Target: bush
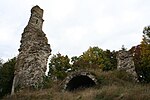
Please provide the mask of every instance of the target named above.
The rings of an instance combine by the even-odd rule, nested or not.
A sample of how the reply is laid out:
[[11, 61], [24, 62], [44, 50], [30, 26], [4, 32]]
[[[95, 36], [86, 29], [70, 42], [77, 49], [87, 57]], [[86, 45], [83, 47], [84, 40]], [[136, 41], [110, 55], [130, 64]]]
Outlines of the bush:
[[0, 69], [0, 98], [1, 98], [5, 95], [11, 93], [11, 91], [14, 75], [14, 69], [16, 61], [16, 58], [12, 58], [14, 59], [9, 60], [5, 63], [3, 65]]
[[49, 88], [51, 88], [53, 84], [53, 82], [50, 77], [46, 76], [45, 75], [43, 83], [43, 87], [44, 89]]

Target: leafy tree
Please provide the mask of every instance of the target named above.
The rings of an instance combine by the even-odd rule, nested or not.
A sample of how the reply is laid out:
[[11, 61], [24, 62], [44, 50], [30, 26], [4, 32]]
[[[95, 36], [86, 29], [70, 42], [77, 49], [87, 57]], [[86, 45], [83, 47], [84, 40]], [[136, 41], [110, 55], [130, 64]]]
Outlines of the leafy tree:
[[16, 61], [16, 58], [12, 58], [14, 59], [8, 60], [5, 64], [4, 62], [3, 67], [0, 68], [0, 98], [5, 95], [11, 92], [12, 85], [13, 81], [14, 73], [14, 69]]
[[64, 79], [67, 75], [67, 73], [70, 69], [71, 71], [71, 66], [70, 62], [69, 64], [70, 60], [67, 55], [65, 56], [64, 56], [59, 53], [57, 54], [52, 56], [50, 60], [49, 67], [49, 71], [48, 75], [55, 79]]
[[101, 64], [99, 63], [103, 61], [100, 61], [104, 59], [102, 59], [100, 59], [100, 55], [101, 57], [102, 58], [103, 56], [103, 50], [98, 48], [99, 47], [92, 47], [94, 48], [91, 47], [80, 56], [78, 57], [73, 57], [72, 60], [73, 64], [73, 68], [77, 69], [81, 69], [94, 68], [98, 68], [102, 66], [103, 65], [99, 66]]
[[71, 62], [74, 63], [75, 63], [80, 59], [76, 56], [75, 56], [71, 58]]
[[137, 46], [133, 47], [132, 47], [130, 51], [132, 51], [132, 52], [134, 56], [134, 64], [135, 62], [136, 71], [139, 77], [139, 81], [144, 82], [150, 82], [150, 26], [148, 26], [144, 28], [143, 31], [143, 38], [141, 44]]
[[143, 76], [142, 74], [143, 79], [147, 82], [150, 82], [150, 26], [148, 26], [144, 28], [143, 32], [144, 36], [143, 34], [143, 39], [141, 43], [141, 65], [142, 69], [141, 67], [143, 74], [142, 72]]
[[85, 69], [90, 68], [99, 68], [106, 71], [107, 70], [111, 70], [115, 68], [116, 66], [116, 59], [114, 51], [113, 53], [108, 50], [104, 51], [101, 49], [97, 47], [90, 47], [88, 50], [83, 53], [84, 54], [78, 57], [73, 57], [72, 60], [73, 64], [73, 68], [77, 69], [81, 69], [81, 68]]
[[72, 72], [73, 71], [77, 70], [82, 67], [80, 66], [84, 64], [80, 64], [83, 62], [80, 62], [80, 59], [79, 61], [80, 57], [74, 56], [71, 58], [71, 60], [72, 66], [71, 64], [72, 68]]
[[103, 70], [108, 71], [109, 70], [113, 70], [117, 68], [117, 61], [116, 56], [116, 52], [114, 51], [111, 52], [110, 50], [105, 50], [107, 51], [104, 51], [106, 57], [106, 61], [105, 64], [106, 64], [104, 68], [103, 69]]
[[143, 35], [144, 33], [143, 38], [142, 44], [143, 42], [145, 45], [150, 44], [150, 26], [146, 26], [143, 31]]
[[[102, 49], [101, 49], [97, 47], [92, 47], [94, 48], [90, 47], [87, 51], [83, 53], [82, 58], [83, 60], [88, 62], [88, 63], [92, 65], [93, 64], [101, 65], [98, 67], [102, 67], [103, 65], [102, 64], [104, 63], [101, 63], [105, 61], [104, 60], [103, 58], [105, 57]], [[91, 65], [91, 67], [92, 67], [92, 66]]]
[[52, 79], [48, 76], [44, 76], [43, 79], [44, 79], [43, 83], [43, 87], [44, 89], [51, 88], [53, 84], [53, 83]]

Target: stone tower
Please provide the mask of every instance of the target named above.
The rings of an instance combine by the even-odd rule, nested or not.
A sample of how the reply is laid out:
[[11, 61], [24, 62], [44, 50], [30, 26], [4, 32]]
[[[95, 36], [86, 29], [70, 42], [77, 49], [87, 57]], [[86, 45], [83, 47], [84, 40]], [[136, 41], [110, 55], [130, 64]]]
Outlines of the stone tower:
[[135, 67], [132, 54], [128, 51], [123, 50], [119, 50], [121, 51], [118, 51], [117, 58], [117, 63], [118, 61], [117, 65], [117, 69], [120, 70], [121, 70], [125, 71], [131, 75], [132, 75], [134, 80], [138, 81], [137, 78], [137, 74], [135, 70]]
[[45, 74], [47, 63], [48, 58], [51, 53], [50, 45], [48, 43], [48, 39], [47, 39], [45, 34], [42, 30], [43, 21], [43, 9], [42, 9], [38, 6], [34, 6], [31, 10], [31, 15], [28, 24], [25, 28], [23, 34], [22, 32], [21, 44], [19, 49], [19, 53], [16, 64], [15, 69], [15, 76], [13, 81], [12, 92], [13, 93], [15, 92], [13, 91], [17, 89], [30, 88], [38, 88], [42, 87], [43, 79], [43, 78], [45, 75]]

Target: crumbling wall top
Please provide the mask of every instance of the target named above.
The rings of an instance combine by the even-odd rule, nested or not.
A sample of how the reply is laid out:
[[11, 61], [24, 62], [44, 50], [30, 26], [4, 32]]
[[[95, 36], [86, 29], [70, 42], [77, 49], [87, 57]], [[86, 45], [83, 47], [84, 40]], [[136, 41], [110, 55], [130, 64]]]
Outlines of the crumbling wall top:
[[35, 6], [31, 9], [31, 13], [33, 14], [37, 14], [41, 17], [43, 17], [43, 14], [44, 10], [42, 9], [37, 5]]

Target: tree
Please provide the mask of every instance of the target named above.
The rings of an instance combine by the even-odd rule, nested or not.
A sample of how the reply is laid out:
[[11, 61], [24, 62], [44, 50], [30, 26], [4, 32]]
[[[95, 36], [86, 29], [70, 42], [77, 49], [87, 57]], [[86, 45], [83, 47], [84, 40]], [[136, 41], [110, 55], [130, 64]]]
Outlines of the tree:
[[147, 45], [148, 44], [150, 44], [150, 26], [146, 26], [143, 30], [143, 35], [144, 33], [143, 37], [143, 41], [142, 42]]
[[101, 49], [97, 47], [88, 47], [90, 48], [81, 55], [82, 56], [77, 57], [73, 57], [72, 60], [73, 64], [73, 68], [78, 69], [82, 69], [80, 68], [85, 69], [90, 68], [94, 69], [97, 68], [101, 69], [105, 71], [107, 70], [111, 70], [115, 68], [116, 66], [116, 61], [117, 63], [114, 51], [113, 53], [108, 50], [104, 51]]
[[116, 56], [116, 52], [114, 51], [111, 52], [110, 50], [105, 50], [107, 51], [104, 51], [106, 57], [105, 64], [106, 64], [104, 68], [103, 69], [103, 70], [108, 71], [109, 70], [113, 70], [117, 68], [117, 61]]
[[135, 68], [138, 75], [139, 81], [144, 82], [150, 82], [150, 26], [148, 26], [144, 28], [143, 31], [143, 38], [140, 45], [133, 47], [132, 47], [130, 51], [132, 52], [134, 56], [133, 56], [134, 58]]
[[142, 74], [142, 78], [143, 78], [145, 82], [150, 82], [150, 26], [148, 26], [144, 28], [143, 33], [143, 39], [141, 43], [141, 64]]
[[53, 78], [56, 79], [61, 79], [61, 80], [65, 78], [66, 77], [69, 70], [71, 70], [71, 66], [70, 62], [69, 64], [70, 60], [67, 55], [65, 56], [64, 56], [59, 53], [57, 54], [52, 56], [50, 60], [49, 67], [49, 71], [48, 75]]
[[127, 47], [126, 49], [124, 45], [122, 45], [121, 50], [126, 51], [127, 49]]
[[13, 81], [14, 75], [14, 69], [16, 61], [16, 60], [15, 56], [14, 58], [9, 60], [5, 63], [4, 62], [3, 67], [0, 68], [0, 98], [5, 95], [10, 93], [11, 91]]
[[103, 50], [97, 47], [89, 47], [89, 49], [87, 51], [83, 52], [83, 54], [81, 56], [77, 57], [73, 57], [72, 60], [73, 64], [73, 68], [77, 69], [81, 69], [94, 68], [98, 68], [102, 66], [102, 63], [100, 66], [100, 63], [104, 60], [100, 58], [104, 57], [103, 56]]

